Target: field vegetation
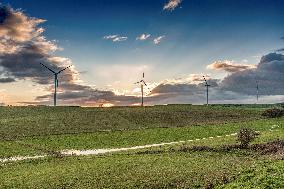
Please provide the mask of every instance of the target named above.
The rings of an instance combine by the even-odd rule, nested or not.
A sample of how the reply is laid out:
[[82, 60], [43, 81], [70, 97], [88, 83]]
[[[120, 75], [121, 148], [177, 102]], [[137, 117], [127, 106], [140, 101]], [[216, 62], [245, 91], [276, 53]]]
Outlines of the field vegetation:
[[[139, 107], [133, 108], [124, 107], [108, 108], [50, 107], [2, 107], [0, 122], [0, 159], [15, 156], [50, 154], [57, 153], [65, 149], [75, 149], [79, 150], [90, 149], [129, 147], [148, 144], [178, 141], [186, 141], [181, 143], [137, 150], [91, 156], [50, 156], [40, 159], [0, 163], [0, 188], [209, 188], [284, 188], [284, 141], [284, 117], [268, 118], [262, 115], [267, 107], [243, 106], [209, 106], [174, 105], [170, 106]], [[239, 131], [242, 129], [257, 133], [244, 147], [240, 141], [240, 136], [249, 136]]]

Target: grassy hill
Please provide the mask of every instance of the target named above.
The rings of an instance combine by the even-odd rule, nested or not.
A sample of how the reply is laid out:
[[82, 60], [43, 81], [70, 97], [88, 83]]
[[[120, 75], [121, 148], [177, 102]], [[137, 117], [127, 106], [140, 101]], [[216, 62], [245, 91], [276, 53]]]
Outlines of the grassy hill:
[[87, 133], [101, 131], [128, 130], [134, 130], [152, 128], [158, 128], [181, 127], [197, 125], [202, 125], [228, 123], [260, 119], [260, 109], [250, 108], [218, 107], [210, 106], [172, 105], [171, 106], [137, 107], [124, 107], [102, 108], [61, 107], [0, 107], [0, 140], [13, 140], [19, 138], [30, 136], [37, 136], [80, 133]]
[[133, 146], [157, 143], [179, 141], [183, 140], [187, 142], [159, 147], [93, 156], [81, 156], [61, 157], [51, 156], [42, 159], [14, 162], [0, 163], [0, 188], [284, 188], [283, 147], [275, 147], [274, 151], [269, 151], [265, 148], [250, 148], [246, 149], [232, 148], [237, 144], [235, 135], [229, 135], [244, 127], [258, 130], [260, 134], [253, 144], [262, 145], [272, 141], [284, 139], [284, 118], [267, 119], [261, 116], [263, 108], [249, 107], [250, 106], [240, 107], [172, 105], [170, 106], [140, 107], [90, 108], [68, 107], [2, 107], [0, 114], [0, 158], [15, 156], [50, 154], [66, 149], [75, 149], [79, 150], [90, 149], [129, 147]]

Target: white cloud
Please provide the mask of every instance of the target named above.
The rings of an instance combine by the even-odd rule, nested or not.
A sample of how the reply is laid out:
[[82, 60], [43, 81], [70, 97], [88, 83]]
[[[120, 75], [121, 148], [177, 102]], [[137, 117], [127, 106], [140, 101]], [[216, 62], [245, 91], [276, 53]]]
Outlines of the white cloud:
[[142, 41], [147, 39], [152, 35], [149, 34], [143, 34], [139, 36], [135, 39], [138, 40]]
[[160, 36], [158, 37], [153, 40], [154, 44], [159, 45], [157, 44], [161, 43], [162, 39], [166, 37], [164, 36]]
[[103, 39], [110, 40], [112, 40], [114, 42], [119, 42], [124, 41], [128, 39], [128, 37], [116, 35], [107, 35], [109, 36], [104, 36]]
[[183, 1], [181, 0], [169, 0], [169, 2], [164, 5], [163, 10], [167, 10], [172, 11], [177, 7], [178, 7], [178, 5]]
[[[229, 72], [235, 72], [242, 71], [250, 69], [256, 68], [256, 65], [246, 64], [238, 64], [231, 60], [217, 60], [219, 61], [215, 61], [211, 64], [207, 66], [207, 69], [218, 70], [223, 70]], [[246, 61], [248, 60], [244, 61], [242, 62], [248, 62]]]
[[113, 42], [119, 42], [124, 41], [128, 39], [128, 37], [117, 37], [113, 39]]
[[107, 36], [102, 37], [105, 39], [113, 39], [119, 36], [117, 35], [109, 35]]

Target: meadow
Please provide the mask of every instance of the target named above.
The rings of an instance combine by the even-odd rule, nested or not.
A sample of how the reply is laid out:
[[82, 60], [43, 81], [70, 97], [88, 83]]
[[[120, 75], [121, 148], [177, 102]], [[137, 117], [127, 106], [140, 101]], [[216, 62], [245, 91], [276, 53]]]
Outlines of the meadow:
[[[0, 159], [18, 156], [28, 156], [48, 154], [51, 156], [40, 159], [1, 163], [0, 188], [284, 188], [284, 171], [283, 150], [278, 150], [268, 153], [262, 151], [250, 149], [236, 149], [224, 150], [221, 145], [235, 145], [237, 136], [230, 134], [238, 132], [242, 128], [250, 128], [261, 133], [252, 144], [262, 144], [273, 141], [284, 139], [284, 118], [266, 118], [261, 115], [268, 106], [226, 106], [217, 105], [213, 106], [172, 105], [168, 106], [95, 108], [67, 107], [0, 107]], [[59, 156], [53, 155], [62, 150], [70, 149], [83, 150], [127, 147], [176, 141], [186, 141], [181, 143], [157, 147], [91, 156]], [[202, 150], [191, 150], [197, 147]], [[209, 150], [215, 148], [221, 150]]]

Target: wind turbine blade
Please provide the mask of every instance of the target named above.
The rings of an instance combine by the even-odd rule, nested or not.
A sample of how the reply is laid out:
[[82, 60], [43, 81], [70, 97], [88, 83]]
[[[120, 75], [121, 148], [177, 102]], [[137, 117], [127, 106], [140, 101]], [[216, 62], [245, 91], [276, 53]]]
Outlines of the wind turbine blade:
[[62, 72], [68, 68], [72, 66], [72, 65], [69, 66], [59, 71], [58, 74]]
[[204, 81], [207, 82], [205, 76], [203, 76]]
[[143, 79], [145, 75], [144, 76], [144, 71], [143, 74]]
[[39, 63], [50, 71], [54, 73], [55, 74], [57, 73], [55, 72], [48, 67], [41, 63]]
[[203, 76], [204, 82], [205, 80], [206, 85], [208, 85], [207, 81], [205, 77], [206, 76]]
[[140, 81], [143, 82], [145, 86], [147, 86], [146, 82], [144, 80]]
[[151, 93], [151, 90], [148, 86], [144, 80], [142, 80], [143, 83], [147, 88]]
[[137, 81], [139, 82], [135, 82], [134, 84], [139, 84], [141, 82]]

